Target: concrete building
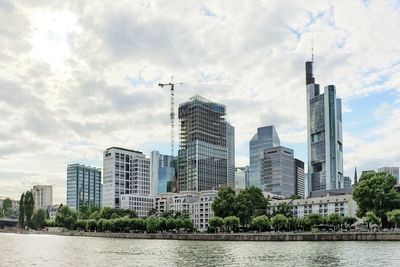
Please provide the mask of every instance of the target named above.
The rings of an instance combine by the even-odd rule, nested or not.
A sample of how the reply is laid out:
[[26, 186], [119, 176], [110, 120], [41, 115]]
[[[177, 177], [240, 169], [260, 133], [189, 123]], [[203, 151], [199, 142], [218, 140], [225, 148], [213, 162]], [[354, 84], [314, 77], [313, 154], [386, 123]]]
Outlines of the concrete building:
[[300, 160], [295, 158], [294, 161], [294, 194], [303, 198], [305, 197], [305, 179], [304, 166], [304, 162]]
[[293, 200], [289, 199], [281, 200], [271, 200], [268, 209], [268, 213], [271, 214], [275, 211], [280, 203], [285, 203], [292, 207], [292, 210], [295, 217], [301, 218], [310, 214], [315, 213], [324, 216], [328, 215], [332, 213], [338, 213], [339, 215], [356, 217], [357, 205], [353, 199], [351, 194], [345, 194], [347, 195], [330, 196]]
[[150, 172], [150, 159], [146, 158], [142, 152], [118, 147], [112, 147], [105, 149], [103, 157], [103, 191], [102, 206], [116, 208], [121, 208], [121, 196], [124, 194], [135, 195], [138, 197], [149, 197], [151, 189]]
[[341, 99], [336, 98], [336, 91], [335, 86], [329, 85], [324, 88], [324, 93], [320, 93], [320, 85], [315, 83], [315, 79], [313, 75], [313, 62], [311, 61], [305, 63], [306, 70], [307, 106], [308, 144], [308, 174], [310, 177], [311, 187], [311, 191], [318, 191], [339, 189], [344, 187], [343, 174], [343, 148], [342, 125], [342, 112]]
[[46, 209], [50, 206], [52, 206], [53, 188], [51, 185], [34, 185], [32, 191], [33, 195], [36, 209]]
[[264, 157], [262, 158], [261, 181], [261, 188], [263, 191], [270, 192], [273, 194], [280, 195], [287, 197], [292, 196], [295, 192], [294, 178], [295, 172], [294, 163], [293, 150], [285, 147], [280, 146], [269, 148], [264, 150]]
[[248, 187], [249, 179], [249, 166], [244, 166], [246, 167], [239, 167], [235, 168], [235, 189], [244, 189]]
[[227, 154], [227, 166], [228, 170], [226, 171], [228, 172], [227, 177], [227, 185], [234, 189], [235, 185], [235, 132], [234, 128], [231, 124], [227, 123], [226, 124], [226, 134]]
[[135, 211], [139, 217], [144, 218], [142, 217], [146, 217], [150, 214], [149, 213], [153, 207], [153, 204], [154, 198], [150, 196], [145, 196], [134, 194], [123, 194], [120, 196], [121, 200], [121, 207], [119, 208], [125, 209], [129, 209]]
[[399, 167], [382, 167], [377, 169], [378, 172], [384, 172], [389, 174], [397, 178], [397, 183], [400, 184], [400, 178], [399, 171]]
[[215, 217], [212, 208], [212, 204], [216, 197], [218, 192], [214, 190], [200, 191], [183, 191], [179, 193], [165, 193], [161, 194], [154, 199], [154, 207], [161, 213], [168, 211], [173, 211], [188, 214], [190, 219], [191, 219], [195, 228], [200, 231], [206, 231], [208, 227], [208, 222], [210, 218]]
[[151, 171], [150, 175], [151, 179], [151, 194], [153, 197], [161, 193], [174, 191], [174, 181], [177, 176], [176, 161], [172, 156], [160, 154], [158, 151], [151, 151], [151, 159], [150, 163]]
[[264, 155], [264, 150], [269, 148], [276, 147], [280, 146], [280, 140], [274, 126], [268, 126], [264, 127], [257, 128], [257, 133], [253, 136], [249, 143], [249, 154], [250, 158], [249, 173], [249, 186], [256, 186], [261, 188], [261, 162]]
[[98, 168], [83, 165], [79, 164], [70, 164], [67, 168], [67, 205], [75, 210], [79, 210], [79, 206], [101, 206], [101, 170]]
[[179, 105], [180, 135], [180, 148], [178, 152], [178, 169], [179, 191], [202, 191], [206, 190], [217, 189], [221, 186], [227, 185], [228, 179], [228, 168], [227, 129], [227, 125], [225, 119], [225, 106], [208, 100], [199, 96], [194, 96], [189, 101]]

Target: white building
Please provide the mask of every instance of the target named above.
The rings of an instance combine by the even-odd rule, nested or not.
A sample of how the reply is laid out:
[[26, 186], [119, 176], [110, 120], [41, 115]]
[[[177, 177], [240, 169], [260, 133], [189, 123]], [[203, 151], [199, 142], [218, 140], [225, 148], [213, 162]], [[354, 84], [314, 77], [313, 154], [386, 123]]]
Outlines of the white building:
[[201, 231], [206, 231], [208, 227], [208, 220], [214, 216], [212, 208], [212, 204], [217, 195], [217, 191], [212, 190], [198, 192], [196, 191], [185, 191], [178, 193], [165, 193], [161, 194], [154, 199], [154, 207], [161, 213], [168, 211], [173, 211], [183, 213], [187, 213], [192, 221], [195, 228]]
[[102, 206], [108, 207], [119, 208], [121, 207], [121, 196], [125, 194], [134, 195], [138, 197], [150, 197], [150, 159], [146, 158], [142, 152], [116, 147], [112, 147], [105, 150], [103, 161], [103, 189]]
[[51, 185], [34, 185], [32, 191], [36, 210], [37, 209], [46, 209], [50, 206], [52, 206], [53, 188]]
[[135, 194], [124, 194], [122, 195], [121, 196], [121, 208], [124, 209], [129, 209], [134, 211], [137, 213], [138, 217], [145, 217], [149, 215], [149, 213], [153, 207], [153, 204], [154, 198], [150, 196], [143, 196]]
[[345, 194], [347, 195], [329, 196], [312, 198], [293, 200], [289, 199], [281, 200], [271, 200], [268, 209], [268, 213], [271, 214], [275, 211], [280, 203], [285, 203], [292, 207], [292, 209], [294, 216], [301, 218], [310, 214], [315, 213], [324, 216], [328, 215], [332, 213], [337, 213], [343, 216], [349, 216], [356, 217], [357, 204], [353, 199], [351, 194]]

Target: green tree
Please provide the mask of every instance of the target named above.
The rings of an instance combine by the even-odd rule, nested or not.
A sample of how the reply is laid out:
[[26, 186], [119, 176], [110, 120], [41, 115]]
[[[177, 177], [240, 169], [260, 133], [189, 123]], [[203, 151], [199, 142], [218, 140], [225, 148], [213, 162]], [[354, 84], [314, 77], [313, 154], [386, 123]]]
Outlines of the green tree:
[[97, 221], [93, 219], [89, 219], [88, 221], [87, 219], [87, 228], [85, 228], [89, 231], [95, 231], [97, 227]]
[[82, 219], [78, 219], [75, 224], [75, 226], [77, 230], [81, 230], [85, 231], [87, 228], [87, 220]]
[[380, 221], [379, 219], [374, 212], [370, 211], [367, 211], [365, 215], [365, 222], [367, 222], [369, 230], [371, 224], [375, 224], [379, 225]]
[[172, 217], [170, 217], [166, 219], [166, 226], [167, 230], [171, 231], [172, 230], [176, 228], [176, 220]]
[[40, 230], [41, 229], [45, 226], [46, 222], [46, 211], [43, 209], [39, 209], [37, 210], [36, 210], [32, 217], [32, 228], [36, 230]]
[[85, 220], [89, 219], [90, 213], [89, 206], [84, 205], [79, 207], [79, 218]]
[[113, 210], [111, 207], [103, 207], [100, 212], [100, 217], [104, 219], [111, 219], [111, 217], [114, 211]]
[[103, 231], [103, 223], [104, 223], [106, 219], [102, 219], [102, 218], [98, 220], [97, 223], [96, 227], [98, 231]]
[[347, 229], [351, 229], [351, 225], [353, 225], [356, 221], [357, 223], [357, 218], [349, 216], [344, 216], [343, 218], [343, 222], [345, 226]]
[[362, 176], [361, 177], [353, 193], [353, 197], [357, 204], [357, 216], [361, 218], [365, 216], [368, 211], [372, 211], [381, 221], [384, 228], [388, 226], [387, 212], [400, 208], [400, 194], [394, 187], [397, 182], [396, 178], [389, 174], [380, 172], [381, 173], [369, 173]]
[[27, 227], [32, 227], [32, 225], [31, 221], [34, 209], [34, 201], [33, 194], [31, 191], [27, 191], [25, 194], [24, 201], [24, 212], [26, 223], [29, 226]]
[[149, 211], [148, 216], [157, 215], [158, 214], [158, 210], [155, 208], [153, 208]]
[[159, 220], [159, 228], [161, 232], [163, 232], [167, 230], [167, 222], [166, 224], [167, 219], [163, 217], [160, 217]]
[[97, 221], [101, 218], [100, 216], [100, 212], [98, 211], [94, 211], [94, 212], [90, 214], [89, 219], [93, 219]]
[[311, 228], [315, 226], [320, 224], [322, 221], [322, 216], [320, 214], [312, 213], [307, 216], [306, 217], [307, 223]]
[[294, 217], [293, 216], [292, 207], [290, 206], [286, 203], [283, 202], [278, 204], [276, 209], [273, 214], [274, 215], [281, 214], [288, 218]]
[[146, 228], [147, 232], [152, 233], [153, 233], [157, 232], [158, 228], [158, 218], [154, 216], [148, 216], [146, 220]]
[[212, 208], [214, 212], [215, 216], [222, 217], [226, 217], [235, 215], [235, 191], [230, 187], [226, 186], [219, 188], [217, 196], [212, 205]]
[[108, 219], [104, 219], [102, 222], [102, 228], [103, 232], [111, 231], [112, 229], [112, 220]]
[[254, 227], [258, 228], [259, 232], [262, 232], [268, 230], [270, 227], [271, 223], [269, 219], [266, 215], [262, 215], [253, 218], [251, 223]]
[[224, 218], [224, 224], [228, 231], [236, 231], [236, 230], [240, 224], [240, 219], [238, 217], [234, 216], [229, 216]]
[[12, 202], [10, 198], [6, 198], [3, 202], [3, 206], [2, 208], [4, 217], [8, 217], [7, 218], [10, 216], [12, 207]]
[[208, 223], [212, 230], [214, 230], [216, 233], [218, 229], [220, 229], [224, 224], [224, 220], [220, 217], [216, 216], [214, 217], [209, 219]]
[[301, 199], [301, 197], [295, 194], [292, 195], [288, 198], [294, 200]]
[[61, 227], [64, 227], [70, 230], [75, 228], [74, 227], [78, 217], [78, 213], [72, 210], [66, 205], [62, 207], [61, 207], [59, 211], [56, 216], [55, 221], [56, 219], [56, 224]]
[[186, 218], [184, 219], [183, 220], [183, 226], [184, 224], [183, 228], [188, 232], [192, 231], [194, 228], [193, 224], [191, 219], [187, 218]]
[[25, 220], [24, 207], [24, 199], [25, 195], [26, 194], [22, 193], [20, 198], [19, 205], [19, 210], [18, 223], [21, 228], [24, 228], [25, 224]]
[[268, 202], [259, 188], [253, 186], [241, 191], [236, 195], [235, 202], [235, 206], [236, 216], [239, 217], [240, 221], [242, 225], [248, 225], [252, 217], [265, 214], [268, 204]]
[[387, 215], [389, 222], [395, 225], [395, 229], [396, 228], [400, 225], [400, 209], [396, 209], [396, 210], [391, 211], [387, 213]]
[[327, 223], [328, 223], [334, 226], [335, 231], [336, 230], [341, 226], [343, 222], [343, 217], [336, 213], [332, 213], [327, 216]]
[[288, 224], [288, 218], [285, 216], [281, 214], [278, 214], [271, 218], [271, 223], [274, 228], [274, 229], [279, 231], [286, 228]]

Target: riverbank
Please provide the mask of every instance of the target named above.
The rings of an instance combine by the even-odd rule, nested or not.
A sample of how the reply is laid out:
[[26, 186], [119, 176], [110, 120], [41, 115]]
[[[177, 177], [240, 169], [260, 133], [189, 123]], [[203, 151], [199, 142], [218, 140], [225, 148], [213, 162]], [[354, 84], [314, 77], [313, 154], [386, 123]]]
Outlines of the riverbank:
[[204, 233], [192, 234], [163, 234], [159, 233], [155, 234], [149, 233], [128, 233], [80, 232], [76, 231], [62, 232], [57, 232], [37, 231], [33, 232], [19, 231], [12, 231], [13, 233], [30, 234], [56, 235], [67, 236], [103, 237], [110, 238], [141, 239], [152, 239], [175, 240], [214, 241], [400, 241], [400, 232], [363, 232], [329, 233], [313, 233], [309, 232], [303, 233], [284, 233], [286, 232], [277, 233], [273, 232], [269, 233], [228, 233], [208, 234]]

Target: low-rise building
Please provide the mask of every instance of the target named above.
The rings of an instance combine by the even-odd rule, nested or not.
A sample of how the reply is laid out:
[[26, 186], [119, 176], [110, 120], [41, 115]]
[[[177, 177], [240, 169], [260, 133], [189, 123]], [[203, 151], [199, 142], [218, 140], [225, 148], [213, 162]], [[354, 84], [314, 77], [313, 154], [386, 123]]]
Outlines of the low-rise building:
[[178, 193], [164, 193], [154, 198], [154, 207], [161, 213], [168, 211], [172, 211], [176, 212], [185, 213], [189, 215], [189, 217], [192, 221], [195, 228], [200, 231], [206, 231], [208, 227], [208, 220], [214, 216], [212, 208], [212, 204], [215, 199], [217, 195], [217, 190], [208, 190], [199, 192], [195, 191], [185, 191]]
[[293, 200], [289, 199], [279, 200], [272, 200], [269, 202], [268, 213], [273, 214], [279, 204], [285, 203], [292, 207], [292, 210], [295, 217], [301, 218], [310, 214], [315, 213], [324, 216], [328, 215], [332, 213], [337, 213], [343, 216], [356, 216], [357, 205], [353, 198], [351, 194], [344, 195], [328, 196]]
[[52, 185], [36, 185], [32, 187], [33, 198], [34, 196], [35, 208], [38, 209], [46, 209], [50, 206], [52, 206], [53, 189]]
[[149, 196], [145, 196], [136, 194], [122, 194], [120, 195], [121, 199], [121, 204], [120, 208], [125, 209], [129, 209], [136, 212], [138, 217], [145, 217], [149, 215], [149, 213], [153, 207], [153, 201], [154, 201], [153, 197]]

